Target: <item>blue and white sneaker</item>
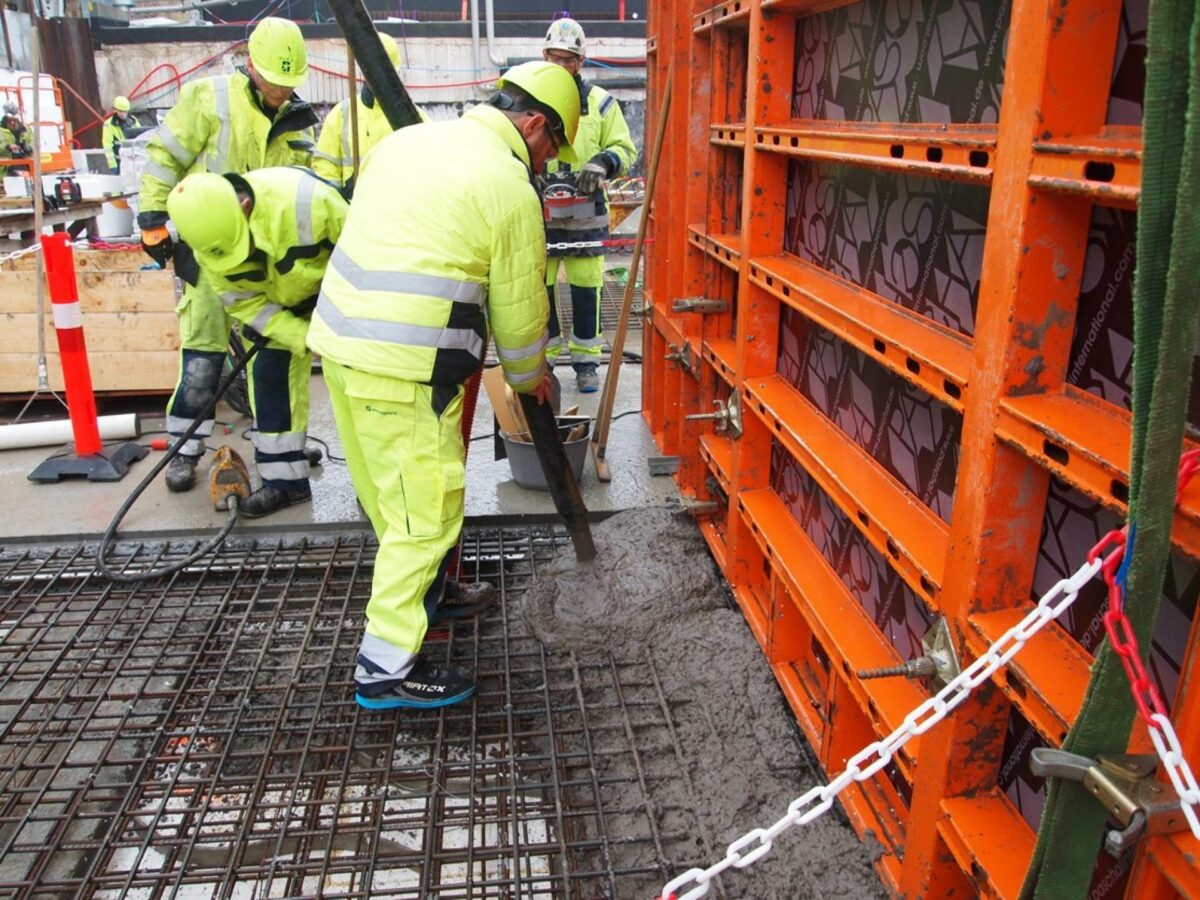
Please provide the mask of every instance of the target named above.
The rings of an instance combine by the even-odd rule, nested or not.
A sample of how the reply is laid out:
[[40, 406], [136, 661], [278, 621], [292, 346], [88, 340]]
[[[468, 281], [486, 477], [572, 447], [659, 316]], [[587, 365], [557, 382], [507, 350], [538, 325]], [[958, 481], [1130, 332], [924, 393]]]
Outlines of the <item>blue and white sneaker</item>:
[[431, 709], [449, 706], [467, 699], [473, 695], [476, 689], [475, 681], [467, 672], [456, 667], [437, 665], [419, 657], [411, 670], [401, 680], [368, 684], [357, 684], [355, 698], [360, 706], [373, 710], [386, 710], [403, 708], [418, 709]]

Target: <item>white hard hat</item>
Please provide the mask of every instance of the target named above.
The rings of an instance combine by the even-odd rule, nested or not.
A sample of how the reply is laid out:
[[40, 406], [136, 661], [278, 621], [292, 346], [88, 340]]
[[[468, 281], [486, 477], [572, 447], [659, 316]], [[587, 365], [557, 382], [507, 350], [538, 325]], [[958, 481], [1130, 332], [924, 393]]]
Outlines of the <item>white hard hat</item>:
[[585, 56], [586, 49], [585, 45], [586, 37], [582, 26], [572, 18], [562, 18], [554, 21], [550, 24], [543, 43], [543, 51], [555, 49], [562, 50], [574, 53], [581, 57]]

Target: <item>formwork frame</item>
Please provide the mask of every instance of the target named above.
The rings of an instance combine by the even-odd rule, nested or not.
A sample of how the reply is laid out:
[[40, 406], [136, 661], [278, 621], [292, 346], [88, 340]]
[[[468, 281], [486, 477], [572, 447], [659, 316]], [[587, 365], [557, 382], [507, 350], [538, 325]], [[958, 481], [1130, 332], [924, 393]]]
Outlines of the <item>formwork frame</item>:
[[[659, 184], [650, 214], [656, 245], [647, 265], [642, 408], [663, 452], [681, 457], [677, 479], [683, 493], [720, 505], [700, 526], [803, 729], [830, 775], [864, 745], [891, 731], [928, 694], [917, 682], [858, 680], [856, 670], [898, 663], [898, 653], [835, 574], [771, 485], [772, 452], [793, 458], [932, 612], [947, 617], [960, 653], [970, 661], [1028, 612], [1044, 504], [1051, 476], [1124, 517], [1129, 483], [1129, 413], [1065, 382], [1093, 206], [1135, 209], [1140, 185], [1141, 127], [1105, 125], [1122, 3], [1016, 0], [1011, 9], [999, 123], [918, 125], [794, 120], [790, 97], [798, 19], [844, 5], [836, 0], [660, 0], [651, 4], [648, 25], [647, 133], [653, 132], [665, 75], [674, 68], [675, 84]], [[1046, 743], [1058, 747], [1079, 711], [1093, 657], [1053, 623], [945, 722], [901, 750], [895, 765], [910, 794], [884, 773], [841, 794], [851, 822], [885, 846], [876, 869], [894, 895], [1016, 897], [1033, 849], [1034, 832], [997, 785], [1005, 720], [1014, 706]], [[954, 331], [784, 251], [788, 165], [795, 158], [986, 186], [991, 191], [974, 337]], [[777, 373], [781, 314], [789, 308], [963, 417], [952, 517], [941, 520]], [[1184, 833], [1142, 841], [1129, 884], [1128, 896], [1195, 896], [1200, 890], [1196, 841]], [[1200, 758], [1200, 692], [1194, 687], [1198, 643], [1194, 616], [1171, 713], [1189, 759]], [[1192, 487], [1176, 513], [1175, 551], [1200, 557], [1200, 487]], [[736, 438], [705, 420], [685, 420], [736, 394], [744, 430]], [[699, 296], [727, 301], [727, 312], [708, 315], [673, 312], [673, 300]], [[1130, 749], [1150, 750], [1138, 725]]]

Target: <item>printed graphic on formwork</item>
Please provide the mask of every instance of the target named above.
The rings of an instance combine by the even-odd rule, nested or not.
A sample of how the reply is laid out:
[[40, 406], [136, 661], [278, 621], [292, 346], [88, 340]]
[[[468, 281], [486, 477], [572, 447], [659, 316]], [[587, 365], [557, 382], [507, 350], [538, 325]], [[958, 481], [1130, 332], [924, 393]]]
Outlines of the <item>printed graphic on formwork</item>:
[[[1073, 341], [1066, 374], [1067, 382], [1128, 410], [1132, 404], [1133, 352], [1133, 290], [1136, 253], [1136, 213], [1097, 206], [1093, 210]], [[1192, 425], [1200, 425], [1200, 359], [1199, 351], [1192, 364], [1192, 393], [1188, 403], [1187, 420]]]
[[784, 308], [781, 313], [778, 371], [827, 417], [945, 522], [951, 519], [962, 425], [960, 415], [792, 310]]
[[792, 114], [795, 118], [912, 123], [990, 123], [998, 120], [1010, 13], [1010, 0], [983, 0], [974, 4], [948, 0], [884, 0], [880, 2], [860, 2], [798, 21]]
[[965, 335], [974, 334], [989, 196], [987, 188], [926, 178], [910, 177], [853, 167], [793, 161], [789, 170], [784, 249], [834, 274]]

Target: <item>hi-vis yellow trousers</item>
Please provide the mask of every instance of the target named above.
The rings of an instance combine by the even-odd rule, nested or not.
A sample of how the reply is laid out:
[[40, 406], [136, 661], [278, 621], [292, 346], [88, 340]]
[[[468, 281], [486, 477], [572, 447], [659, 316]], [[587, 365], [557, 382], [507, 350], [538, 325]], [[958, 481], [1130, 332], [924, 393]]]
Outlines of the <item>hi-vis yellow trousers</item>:
[[461, 432], [464, 388], [460, 385], [435, 386], [370, 374], [343, 366], [325, 358], [322, 364], [335, 419], [355, 491], [372, 524], [379, 542], [368, 606], [366, 632], [359, 652], [356, 680], [360, 684], [394, 680], [406, 674], [414, 662], [428, 626], [425, 600], [432, 590], [440, 593], [448, 551], [458, 542], [464, 515], [465, 454]]

